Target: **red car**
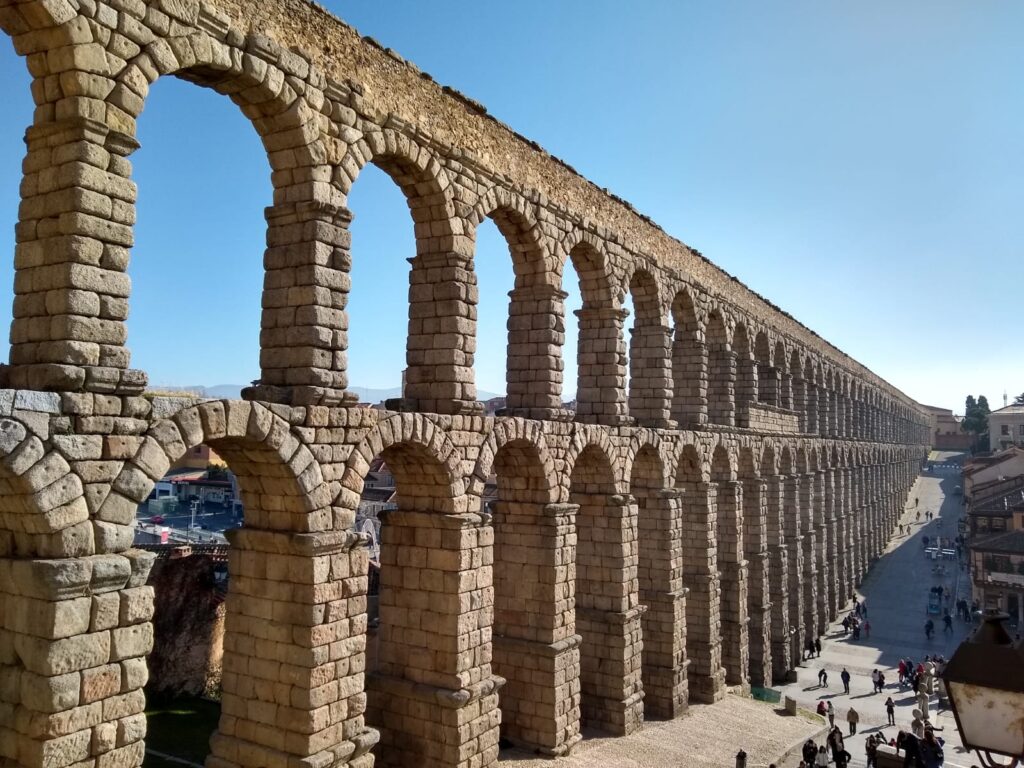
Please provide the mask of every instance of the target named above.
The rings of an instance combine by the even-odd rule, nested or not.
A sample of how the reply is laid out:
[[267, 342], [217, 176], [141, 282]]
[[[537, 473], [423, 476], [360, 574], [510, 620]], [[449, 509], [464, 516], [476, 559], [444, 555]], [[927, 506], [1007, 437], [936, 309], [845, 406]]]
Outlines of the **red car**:
[[161, 515], [157, 515], [150, 518], [150, 522], [153, 524], [162, 524], [165, 522], [165, 518]]

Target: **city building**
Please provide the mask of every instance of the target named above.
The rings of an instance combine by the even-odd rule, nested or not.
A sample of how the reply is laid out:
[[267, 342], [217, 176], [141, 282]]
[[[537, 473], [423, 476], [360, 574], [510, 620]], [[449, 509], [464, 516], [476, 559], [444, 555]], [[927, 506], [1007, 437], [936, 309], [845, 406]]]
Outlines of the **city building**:
[[1001, 450], [1013, 445], [1024, 446], [1024, 405], [1009, 405], [989, 413], [990, 450], [994, 451]]
[[954, 414], [952, 410], [933, 406], [923, 406], [928, 413], [931, 421], [932, 448], [938, 450], [968, 450], [972, 443], [972, 436], [962, 431], [963, 416]]

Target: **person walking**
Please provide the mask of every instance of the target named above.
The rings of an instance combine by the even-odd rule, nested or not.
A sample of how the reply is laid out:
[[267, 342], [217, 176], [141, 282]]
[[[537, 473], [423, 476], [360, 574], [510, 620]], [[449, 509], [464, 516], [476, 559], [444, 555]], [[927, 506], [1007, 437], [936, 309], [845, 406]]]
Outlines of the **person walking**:
[[820, 637], [819, 637], [814, 640], [814, 648], [816, 656], [820, 657], [822, 649], [822, 645]]
[[849, 684], [851, 679], [851, 675], [845, 667], [842, 670], [842, 671], [840, 676], [844, 687], [844, 693], [848, 695], [850, 693], [850, 689]]
[[821, 668], [818, 673], [819, 687], [828, 687], [828, 676], [827, 672], [825, 668]]
[[847, 714], [847, 720], [849, 727], [849, 735], [856, 735], [857, 725], [859, 721], [859, 714], [853, 707], [849, 707]]
[[865, 743], [866, 761], [868, 768], [875, 768], [876, 764], [877, 749], [878, 742], [874, 733], [867, 738]]
[[882, 693], [886, 683], [885, 679], [885, 675], [883, 671], [879, 671], [878, 682], [878, 692]]
[[886, 699], [885, 705], [888, 721], [888, 725], [895, 726], [895, 703], [891, 696]]
[[866, 639], [870, 639], [870, 633], [871, 625], [865, 616], [862, 627]]
[[816, 756], [818, 751], [817, 747], [811, 739], [808, 739], [804, 744], [801, 751], [804, 764], [809, 766], [813, 765]]
[[906, 667], [906, 661], [903, 659], [901, 659], [898, 666], [898, 676], [899, 682], [902, 687], [905, 681], [907, 668]]
[[944, 633], [953, 633], [953, 621], [948, 609], [943, 618], [944, 624]]
[[813, 765], [817, 768], [827, 768], [829, 765], [829, 757], [825, 746], [823, 745], [819, 747]]
[[878, 692], [878, 682], [879, 672], [877, 669], [873, 669], [870, 675], [872, 683], [872, 692], [873, 694]]
[[831, 701], [827, 701], [827, 715], [829, 722], [830, 728], [835, 728], [835, 712], [834, 707]]

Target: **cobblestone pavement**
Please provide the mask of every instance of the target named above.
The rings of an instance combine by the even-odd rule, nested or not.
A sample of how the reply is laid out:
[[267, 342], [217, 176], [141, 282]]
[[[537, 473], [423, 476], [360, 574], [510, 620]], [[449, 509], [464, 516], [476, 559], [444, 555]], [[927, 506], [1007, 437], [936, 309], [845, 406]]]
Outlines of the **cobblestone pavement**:
[[686, 715], [676, 720], [646, 722], [641, 730], [627, 737], [589, 736], [575, 748], [572, 756], [554, 761], [514, 750], [504, 750], [499, 761], [513, 768], [698, 768], [721, 768], [734, 766], [736, 753], [742, 748], [748, 755], [748, 768], [763, 768], [798, 744], [822, 731], [822, 724], [819, 718], [802, 713], [794, 717], [780, 714], [776, 707], [735, 695], [727, 695], [724, 700], [713, 705], [691, 705]]
[[[897, 667], [901, 656], [921, 661], [925, 655], [940, 653], [948, 659], [970, 630], [964, 622], [955, 621], [953, 634], [943, 634], [942, 621], [936, 616], [936, 633], [929, 642], [925, 637], [923, 626], [928, 617], [926, 606], [930, 587], [940, 583], [958, 595], [969, 597], [969, 576], [950, 561], [945, 578], [933, 574], [933, 563], [924, 555], [923, 536], [955, 535], [962, 508], [961, 496], [953, 495], [953, 489], [961, 483], [959, 471], [951, 466], [920, 475], [911, 491], [902, 522], [910, 525], [910, 534], [893, 536], [885, 553], [874, 565], [856, 594], [866, 602], [871, 637], [855, 642], [843, 635], [842, 618], [851, 611], [852, 603], [848, 604], [824, 637], [821, 658], [803, 662], [798, 670], [798, 681], [782, 688], [785, 694], [795, 697], [801, 706], [814, 709], [819, 699], [831, 700], [836, 711], [836, 721], [848, 735], [847, 712], [852, 705], [861, 717], [857, 736], [846, 739], [847, 750], [854, 756], [853, 766], [865, 766], [864, 742], [869, 733], [882, 731], [887, 739], [894, 737], [899, 729], [909, 729], [914, 703], [912, 691], [899, 688]], [[931, 699], [931, 719], [946, 740], [946, 767], [965, 768], [976, 761], [962, 749], [951, 710], [936, 711], [936, 696]], [[872, 695], [870, 675], [875, 667], [883, 672], [887, 681], [884, 693]], [[890, 695], [896, 703], [896, 727], [887, 726], [884, 701]], [[840, 674], [844, 666], [852, 676], [850, 695], [844, 695]], [[828, 673], [828, 688], [819, 688], [816, 675], [823, 667]], [[928, 510], [939, 514], [930, 523], [924, 518]], [[797, 765], [798, 757], [784, 766], [790, 768]], [[944, 460], [954, 454], [932, 455]]]

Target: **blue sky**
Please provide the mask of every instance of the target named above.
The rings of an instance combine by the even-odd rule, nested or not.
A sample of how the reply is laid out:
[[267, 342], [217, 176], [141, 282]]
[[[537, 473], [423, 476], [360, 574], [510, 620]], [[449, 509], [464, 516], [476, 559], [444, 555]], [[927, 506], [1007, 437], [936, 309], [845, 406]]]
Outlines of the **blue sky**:
[[[965, 394], [986, 394], [993, 405], [1024, 389], [1017, 290], [1023, 284], [1024, 158], [1020, 136], [1024, 107], [1024, 47], [1019, 44], [1024, 4], [929, 2], [610, 2], [603, 0], [503, 3], [352, 0], [325, 5], [444, 82], [483, 102], [494, 114], [618, 195], [920, 402], [962, 410]], [[129, 331], [134, 366], [147, 370], [153, 383], [195, 384], [244, 383], [258, 376], [258, 336], [265, 207], [270, 199], [269, 169], [255, 133], [228, 99], [172, 78], [155, 85], [139, 126], [140, 150], [132, 157], [140, 190], [137, 242], [130, 271], [135, 285]], [[369, 169], [352, 190], [354, 260], [350, 372], [353, 384], [380, 388], [397, 383], [404, 360], [407, 257], [414, 252], [411, 223], [401, 194], [382, 172]], [[12, 285], [13, 238], [24, 131], [32, 116], [28, 74], [7, 39], [0, 39], [0, 85], [6, 101], [0, 120], [0, 251], [0, 285]], [[504, 390], [504, 323], [512, 274], [506, 249], [492, 224], [481, 231], [477, 259], [481, 296], [477, 382], [484, 391]], [[10, 290], [0, 291], [0, 315], [9, 314]]]

